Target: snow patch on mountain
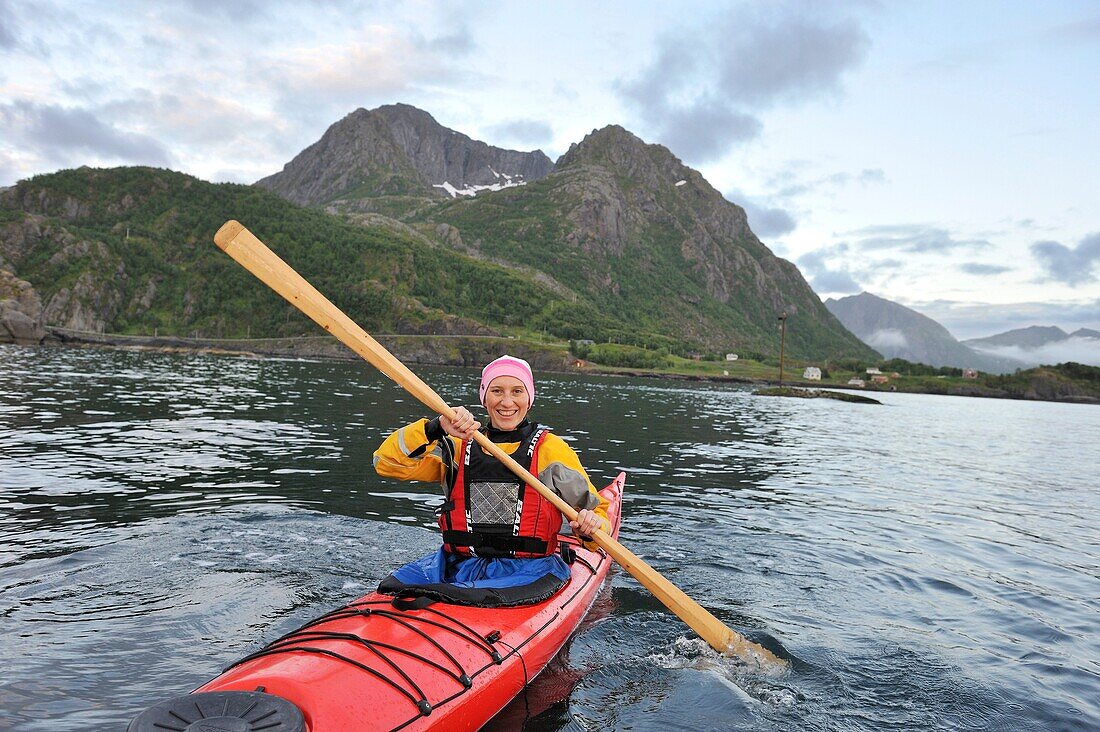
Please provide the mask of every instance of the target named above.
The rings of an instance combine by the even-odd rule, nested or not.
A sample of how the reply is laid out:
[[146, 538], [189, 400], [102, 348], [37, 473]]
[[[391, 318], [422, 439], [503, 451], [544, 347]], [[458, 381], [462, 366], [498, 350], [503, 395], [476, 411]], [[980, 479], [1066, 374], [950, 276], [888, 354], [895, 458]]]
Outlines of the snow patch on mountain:
[[498, 176], [504, 178], [504, 182], [485, 185], [470, 185], [464, 188], [457, 188], [445, 180], [442, 184], [433, 184], [433, 188], [440, 188], [447, 192], [452, 198], [456, 198], [460, 195], [465, 196], [475, 196], [478, 192], [487, 190], [496, 191], [508, 188], [526, 185], [525, 181], [519, 181], [515, 180], [510, 176], [497, 174]]

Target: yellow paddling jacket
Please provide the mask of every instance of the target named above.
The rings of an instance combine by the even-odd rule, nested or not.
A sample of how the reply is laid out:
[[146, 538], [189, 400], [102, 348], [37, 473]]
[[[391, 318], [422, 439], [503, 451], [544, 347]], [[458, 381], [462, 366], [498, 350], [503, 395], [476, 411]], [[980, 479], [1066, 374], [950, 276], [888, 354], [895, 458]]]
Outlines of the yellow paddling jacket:
[[[374, 453], [374, 465], [378, 475], [405, 480], [415, 480], [440, 483], [449, 502], [455, 501], [453, 494], [465, 446], [460, 439], [446, 435], [437, 419], [431, 420], [423, 419], [394, 431]], [[526, 467], [571, 506], [578, 510], [587, 508], [595, 512], [603, 521], [603, 529], [608, 531], [607, 500], [600, 496], [589, 479], [574, 450], [557, 435], [545, 431], [535, 453], [536, 464]], [[527, 422], [512, 432], [504, 433], [489, 430], [488, 435], [505, 452], [512, 455], [524, 440], [521, 434]], [[595, 544], [584, 542], [591, 549]], [[517, 458], [522, 465], [527, 460]]]

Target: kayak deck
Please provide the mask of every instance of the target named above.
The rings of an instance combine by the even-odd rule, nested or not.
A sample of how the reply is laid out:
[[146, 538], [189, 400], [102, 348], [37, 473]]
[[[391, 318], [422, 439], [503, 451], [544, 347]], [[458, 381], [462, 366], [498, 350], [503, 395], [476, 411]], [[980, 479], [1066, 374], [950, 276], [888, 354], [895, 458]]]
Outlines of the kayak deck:
[[[309, 732], [337, 732], [368, 729], [419, 729], [475, 730], [482, 726], [524, 688], [562, 648], [588, 611], [608, 573], [611, 559], [601, 550], [587, 551], [571, 535], [560, 538], [577, 552], [570, 579], [560, 592], [539, 604], [515, 607], [484, 608], [437, 603], [421, 608], [418, 603], [373, 593], [317, 618], [230, 667], [224, 673], [195, 692], [253, 691], [258, 688], [294, 703], [303, 714]], [[624, 473], [600, 492], [610, 500], [611, 536], [618, 536]]]

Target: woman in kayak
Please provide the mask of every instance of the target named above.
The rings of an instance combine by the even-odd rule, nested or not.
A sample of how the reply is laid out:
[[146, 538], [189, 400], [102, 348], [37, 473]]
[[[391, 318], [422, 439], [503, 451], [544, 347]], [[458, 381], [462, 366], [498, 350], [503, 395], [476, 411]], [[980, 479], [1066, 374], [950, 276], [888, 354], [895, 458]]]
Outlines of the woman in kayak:
[[398, 479], [438, 482], [442, 485], [446, 499], [438, 517], [444, 545], [439, 552], [402, 567], [383, 583], [381, 590], [393, 594], [426, 596], [473, 604], [518, 604], [540, 601], [558, 589], [569, 578], [569, 568], [557, 552], [562, 513], [471, 439], [480, 430], [579, 512], [569, 526], [589, 548], [588, 537], [598, 528], [608, 530], [606, 501], [596, 492], [573, 449], [557, 435], [526, 418], [536, 396], [531, 368], [525, 360], [504, 355], [485, 366], [478, 391], [490, 423], [484, 428], [464, 406], [455, 408], [455, 418], [421, 419], [392, 433], [373, 455], [377, 474]]

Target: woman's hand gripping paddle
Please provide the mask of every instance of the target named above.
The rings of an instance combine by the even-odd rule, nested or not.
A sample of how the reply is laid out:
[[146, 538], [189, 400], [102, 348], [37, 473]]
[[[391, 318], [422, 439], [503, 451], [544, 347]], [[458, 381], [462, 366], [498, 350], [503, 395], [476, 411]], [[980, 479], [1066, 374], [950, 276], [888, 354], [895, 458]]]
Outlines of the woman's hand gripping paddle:
[[[232, 258], [350, 348], [385, 374], [431, 410], [452, 420], [455, 413], [440, 396], [239, 223], [231, 220], [225, 223], [214, 236], [215, 243]], [[783, 667], [786, 663], [764, 648], [749, 641], [728, 627], [638, 557], [601, 530], [597, 530], [592, 537], [597, 544], [717, 651], [768, 667]], [[574, 520], [577, 512], [544, 484], [481, 433], [475, 433], [477, 442], [552, 503], [570, 520]]]

